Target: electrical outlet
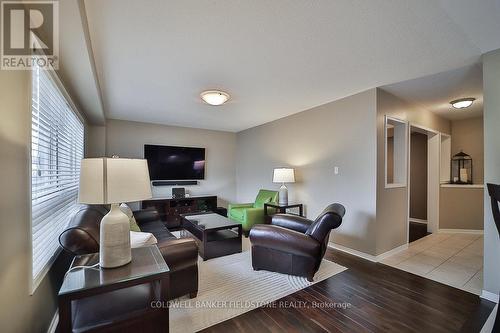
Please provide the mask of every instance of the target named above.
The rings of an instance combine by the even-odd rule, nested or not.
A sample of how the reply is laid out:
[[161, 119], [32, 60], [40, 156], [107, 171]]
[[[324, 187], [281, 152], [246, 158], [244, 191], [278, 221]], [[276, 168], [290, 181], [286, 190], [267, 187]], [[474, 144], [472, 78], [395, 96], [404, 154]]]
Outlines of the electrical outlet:
[[334, 168], [334, 174], [337, 175], [339, 174], [339, 168], [340, 167], [336, 166]]

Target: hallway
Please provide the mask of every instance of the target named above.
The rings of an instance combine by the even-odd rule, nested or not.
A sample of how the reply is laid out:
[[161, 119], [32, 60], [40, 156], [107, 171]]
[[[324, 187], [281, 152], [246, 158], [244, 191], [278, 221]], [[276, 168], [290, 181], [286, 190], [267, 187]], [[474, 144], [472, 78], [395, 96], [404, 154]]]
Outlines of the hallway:
[[478, 234], [442, 233], [438, 233], [429, 235], [410, 243], [408, 249], [402, 251], [384, 259], [381, 263], [460, 289], [479, 295], [481, 294], [483, 283], [483, 236]]

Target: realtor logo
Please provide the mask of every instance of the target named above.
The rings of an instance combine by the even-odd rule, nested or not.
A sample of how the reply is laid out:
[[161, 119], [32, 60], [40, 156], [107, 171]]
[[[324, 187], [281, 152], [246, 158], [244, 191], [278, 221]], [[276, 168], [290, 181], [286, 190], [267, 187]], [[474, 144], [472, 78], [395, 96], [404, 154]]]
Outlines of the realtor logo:
[[1, 1], [1, 70], [29, 70], [36, 66], [46, 69], [58, 69], [59, 38], [58, 13], [58, 1]]

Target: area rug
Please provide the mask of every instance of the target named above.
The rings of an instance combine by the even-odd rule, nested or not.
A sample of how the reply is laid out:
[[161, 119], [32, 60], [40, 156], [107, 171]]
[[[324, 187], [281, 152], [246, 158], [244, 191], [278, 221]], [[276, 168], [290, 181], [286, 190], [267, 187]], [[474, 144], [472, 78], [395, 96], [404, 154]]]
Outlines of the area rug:
[[181, 298], [170, 302], [170, 332], [195, 332], [250, 311], [258, 307], [263, 306], [311, 285], [328, 278], [345, 270], [346, 268], [330, 261], [324, 260], [314, 278], [314, 282], [308, 282], [306, 278], [298, 277], [266, 271], [252, 271], [250, 244], [247, 238], [243, 238], [243, 252], [206, 261], [199, 260], [199, 290], [198, 295], [195, 299]]

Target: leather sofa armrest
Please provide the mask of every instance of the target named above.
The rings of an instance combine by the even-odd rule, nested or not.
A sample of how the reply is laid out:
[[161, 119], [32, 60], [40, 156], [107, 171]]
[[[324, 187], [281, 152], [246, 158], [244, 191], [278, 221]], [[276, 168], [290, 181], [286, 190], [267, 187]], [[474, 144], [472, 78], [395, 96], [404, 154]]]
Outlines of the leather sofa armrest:
[[252, 246], [258, 246], [302, 256], [315, 257], [319, 256], [321, 246], [316, 240], [309, 236], [302, 233], [278, 226], [270, 225], [255, 225], [250, 231], [250, 235], [249, 235]]
[[157, 210], [153, 208], [147, 208], [149, 209], [137, 210], [139, 211], [134, 211], [133, 214], [139, 226], [142, 223], [155, 221], [160, 220], [160, 218]]
[[297, 215], [289, 214], [276, 214], [272, 215], [271, 224], [273, 225], [282, 227], [293, 230], [298, 232], [305, 233], [310, 226], [314, 222], [308, 219]]
[[198, 261], [198, 248], [196, 243], [193, 239], [189, 238], [181, 238], [179, 239], [167, 239], [160, 241], [157, 245], [160, 251], [171, 271], [174, 270], [180, 270], [190, 266], [197, 265]]

